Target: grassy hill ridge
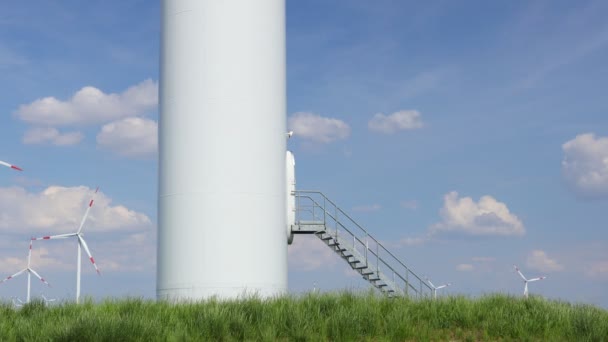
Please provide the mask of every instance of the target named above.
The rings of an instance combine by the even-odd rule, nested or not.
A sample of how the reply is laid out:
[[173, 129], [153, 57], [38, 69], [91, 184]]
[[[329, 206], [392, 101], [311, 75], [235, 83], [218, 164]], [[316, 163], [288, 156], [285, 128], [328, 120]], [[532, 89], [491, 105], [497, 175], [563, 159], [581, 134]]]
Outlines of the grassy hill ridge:
[[608, 311], [593, 306], [546, 300], [541, 297], [521, 298], [497, 294], [473, 299], [461, 296], [442, 297], [437, 300], [427, 299], [419, 300], [404, 298], [389, 299], [373, 294], [344, 293], [299, 295], [266, 300], [252, 298], [235, 301], [209, 301], [179, 305], [138, 299], [109, 300], [99, 303], [89, 301], [80, 305], [68, 303], [47, 307], [41, 302], [32, 302], [17, 310], [8, 304], [0, 305], [0, 340], [100, 340], [110, 341], [133, 340], [221, 340], [348, 341], [367, 340], [380, 341], [457, 340], [461, 341], [494, 340], [608, 341]]

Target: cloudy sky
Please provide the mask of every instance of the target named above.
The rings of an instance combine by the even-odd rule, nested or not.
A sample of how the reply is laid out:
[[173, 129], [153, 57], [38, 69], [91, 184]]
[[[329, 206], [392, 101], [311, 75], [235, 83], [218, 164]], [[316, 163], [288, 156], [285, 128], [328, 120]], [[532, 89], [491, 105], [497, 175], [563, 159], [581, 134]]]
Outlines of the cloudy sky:
[[[346, 0], [287, 1], [288, 128], [296, 131], [288, 146], [296, 155], [298, 188], [321, 190], [420, 274], [429, 276], [435, 283], [453, 282], [447, 292], [477, 295], [494, 291], [521, 294], [524, 286], [512, 269], [516, 263], [528, 277], [546, 275], [547, 280], [530, 285], [530, 293], [608, 307], [608, 120], [608, 4], [604, 1], [380, 1]], [[99, 298], [110, 296], [154, 296], [155, 292], [159, 14], [159, 1], [156, 0], [0, 2], [0, 159], [23, 167], [23, 172], [0, 168], [0, 272], [7, 276], [25, 267], [29, 237], [74, 231], [97, 185], [101, 186], [84, 235], [103, 273], [98, 277], [91, 266], [84, 263], [83, 294]], [[290, 250], [290, 290], [367, 289], [367, 284], [315, 238], [297, 236]], [[32, 293], [67, 299], [74, 295], [76, 247], [74, 241], [47, 241], [34, 244], [32, 266], [54, 286], [49, 289], [34, 281]], [[25, 296], [25, 276], [0, 285], [0, 297]]]

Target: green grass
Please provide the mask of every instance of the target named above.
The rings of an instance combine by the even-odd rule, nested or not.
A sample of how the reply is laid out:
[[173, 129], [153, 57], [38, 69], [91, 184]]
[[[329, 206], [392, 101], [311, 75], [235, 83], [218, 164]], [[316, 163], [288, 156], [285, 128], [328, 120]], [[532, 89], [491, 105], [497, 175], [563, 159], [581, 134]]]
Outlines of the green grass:
[[587, 305], [578, 305], [532, 297], [527, 300], [504, 295], [490, 295], [475, 299], [458, 296], [441, 298], [437, 300], [414, 300], [405, 298], [389, 299], [372, 294], [341, 293], [284, 297], [270, 300], [252, 299], [222, 302], [214, 300], [198, 303], [176, 305], [139, 299], [109, 300], [99, 303], [88, 301], [82, 305], [66, 304], [47, 307], [41, 302], [32, 302], [17, 310], [6, 304], [0, 306], [0, 341], [41, 340], [72, 341], [81, 340], [120, 341], [131, 340], [148, 341], [153, 340], [172, 341], [195, 340], [231, 341], [235, 340], [268, 341], [406, 341], [447, 340], [468, 341], [489, 340], [608, 341], [608, 311]]

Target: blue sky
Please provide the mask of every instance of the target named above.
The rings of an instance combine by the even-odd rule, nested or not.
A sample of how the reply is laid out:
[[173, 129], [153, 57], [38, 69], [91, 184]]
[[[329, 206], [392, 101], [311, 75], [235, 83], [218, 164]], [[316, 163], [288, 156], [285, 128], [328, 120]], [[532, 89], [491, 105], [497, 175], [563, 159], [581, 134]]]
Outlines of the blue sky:
[[[519, 294], [524, 290], [511, 265], [518, 264], [527, 276], [546, 275], [548, 280], [530, 285], [531, 293], [608, 307], [608, 232], [605, 215], [608, 204], [608, 26], [608, 3], [601, 1], [417, 2], [403, 1], [306, 1], [287, 1], [288, 123], [295, 133], [288, 146], [295, 153], [298, 188], [321, 190], [419, 272], [437, 282], [453, 282], [447, 292], [474, 295], [497, 291]], [[135, 295], [153, 298], [155, 290], [156, 155], [159, 9], [158, 1], [68, 1], [58, 2], [0, 3], [0, 113], [1, 159], [23, 167], [23, 173], [0, 168], [0, 272], [9, 275], [24, 267], [29, 236], [69, 232], [77, 224], [96, 185], [102, 186], [84, 235], [103, 273], [100, 278], [84, 263], [83, 294], [95, 297]], [[309, 290], [315, 282], [320, 289], [364, 288], [368, 285], [318, 240], [298, 236], [290, 249], [290, 289], [295, 292]], [[33, 295], [42, 293], [59, 298], [71, 298], [74, 292], [75, 244], [65, 241], [35, 244], [32, 267], [52, 282], [51, 290], [33, 282]], [[0, 297], [24, 296], [25, 277], [0, 285]]]

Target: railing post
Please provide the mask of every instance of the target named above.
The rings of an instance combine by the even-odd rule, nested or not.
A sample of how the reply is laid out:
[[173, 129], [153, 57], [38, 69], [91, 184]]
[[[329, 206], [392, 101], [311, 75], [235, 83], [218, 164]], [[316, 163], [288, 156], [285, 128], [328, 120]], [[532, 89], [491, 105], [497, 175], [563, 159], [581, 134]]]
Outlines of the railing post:
[[405, 290], [406, 296], [409, 296], [409, 270], [406, 270], [406, 292]]
[[368, 241], [368, 235], [366, 235], [365, 246], [366, 244], [365, 257], [365, 261], [367, 267], [368, 265], [368, 252], [369, 248]]
[[326, 218], [327, 214], [326, 209], [326, 199], [324, 195], [323, 198], [323, 215], [324, 213], [323, 220], [323, 224], [325, 228], [327, 227], [326, 224]]
[[338, 208], [335, 204], [334, 206], [335, 216], [335, 228], [337, 233], [338, 227], [338, 219], [339, 221], [338, 214]]
[[379, 244], [377, 240], [376, 243], [376, 269], [378, 277], [380, 276], [379, 263], [380, 256], [379, 255]]

